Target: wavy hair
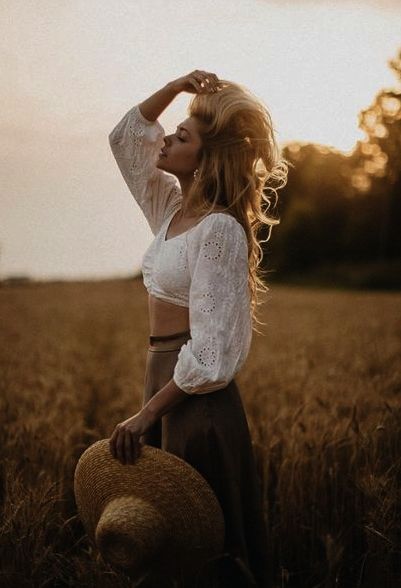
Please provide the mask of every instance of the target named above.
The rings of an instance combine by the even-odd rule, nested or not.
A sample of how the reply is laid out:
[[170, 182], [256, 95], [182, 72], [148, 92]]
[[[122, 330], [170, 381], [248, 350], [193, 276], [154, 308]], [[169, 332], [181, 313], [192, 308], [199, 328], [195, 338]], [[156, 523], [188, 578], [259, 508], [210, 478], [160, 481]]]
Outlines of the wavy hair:
[[[208, 94], [196, 94], [191, 100], [187, 108], [187, 114], [196, 120], [202, 142], [200, 154], [199, 172], [188, 193], [186, 205], [197, 213], [206, 214], [213, 211], [216, 207], [230, 212], [244, 228], [248, 243], [250, 306], [253, 330], [257, 332], [256, 323], [266, 325], [257, 318], [257, 310], [260, 303], [259, 294], [270, 290], [262, 278], [266, 272], [260, 266], [263, 256], [263, 250], [260, 244], [270, 240], [272, 227], [280, 223], [280, 219], [266, 214], [272, 204], [271, 195], [275, 198], [274, 208], [277, 204], [277, 190], [286, 186], [289, 162], [282, 157], [274, 135], [274, 129], [270, 114], [262, 102], [246, 88], [240, 84], [225, 80], [219, 80], [218, 92]], [[269, 228], [266, 240], [258, 239], [259, 230], [265, 224]]]

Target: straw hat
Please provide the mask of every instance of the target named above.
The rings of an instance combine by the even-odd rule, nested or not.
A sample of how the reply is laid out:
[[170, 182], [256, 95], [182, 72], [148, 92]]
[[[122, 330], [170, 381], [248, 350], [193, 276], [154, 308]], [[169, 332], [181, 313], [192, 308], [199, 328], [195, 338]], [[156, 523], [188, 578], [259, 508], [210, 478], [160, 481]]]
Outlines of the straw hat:
[[94, 443], [82, 454], [75, 469], [74, 488], [77, 509], [89, 537], [105, 560], [115, 567], [134, 577], [145, 574], [150, 569], [158, 573], [184, 576], [199, 570], [208, 561], [212, 561], [223, 552], [225, 531], [223, 514], [219, 503], [211, 487], [201, 474], [185, 461], [168, 452], [149, 445], [142, 445], [140, 455], [132, 465], [123, 465], [110, 454], [109, 439], [104, 439]]

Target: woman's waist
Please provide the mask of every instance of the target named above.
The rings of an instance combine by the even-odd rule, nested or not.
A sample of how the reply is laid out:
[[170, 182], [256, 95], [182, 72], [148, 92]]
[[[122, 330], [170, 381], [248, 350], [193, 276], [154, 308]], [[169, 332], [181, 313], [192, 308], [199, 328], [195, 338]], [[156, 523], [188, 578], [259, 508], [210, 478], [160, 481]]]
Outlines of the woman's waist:
[[149, 294], [149, 313], [150, 335], [153, 336], [167, 336], [177, 334], [190, 330], [189, 317], [189, 311], [188, 307], [177, 305], [158, 298], [153, 295]]

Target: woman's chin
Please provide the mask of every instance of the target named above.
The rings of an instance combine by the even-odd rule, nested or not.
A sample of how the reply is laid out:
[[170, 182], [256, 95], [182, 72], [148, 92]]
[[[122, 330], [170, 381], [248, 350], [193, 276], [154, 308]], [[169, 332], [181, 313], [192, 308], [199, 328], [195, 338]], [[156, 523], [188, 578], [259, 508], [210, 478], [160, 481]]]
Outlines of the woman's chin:
[[164, 161], [162, 161], [166, 158], [162, 157], [159, 157], [156, 162], [156, 167], [163, 167], [164, 169]]
[[156, 167], [160, 169], [169, 173], [171, 173], [169, 169], [169, 167], [164, 160], [166, 159], [164, 158], [159, 158], [156, 163]]

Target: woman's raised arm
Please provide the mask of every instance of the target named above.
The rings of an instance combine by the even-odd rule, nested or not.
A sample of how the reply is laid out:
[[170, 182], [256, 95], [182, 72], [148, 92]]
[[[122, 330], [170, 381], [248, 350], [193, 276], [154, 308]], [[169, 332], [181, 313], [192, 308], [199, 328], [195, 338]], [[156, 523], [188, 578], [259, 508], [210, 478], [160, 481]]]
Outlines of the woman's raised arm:
[[218, 77], [214, 74], [199, 70], [195, 70], [187, 74], [168, 83], [162, 88], [153, 94], [147, 99], [139, 104], [140, 109], [144, 117], [150, 121], [155, 121], [165, 109], [179, 93], [183, 92], [194, 93], [207, 93], [210, 91], [216, 91], [218, 86]]
[[174, 98], [182, 91], [193, 93], [206, 93], [217, 89], [217, 76], [196, 70], [189, 74], [172, 81], [140, 103], [132, 107], [117, 124], [109, 135], [109, 143], [113, 154], [122, 175], [131, 193], [143, 212], [154, 235], [158, 233], [162, 224], [167, 217], [180, 202], [182, 198], [181, 189], [177, 179], [156, 166], [160, 150], [164, 145], [165, 130], [157, 119]]
[[167, 107], [180, 92], [176, 83], [176, 80], [168, 83], [162, 88], [153, 94], [148, 98], [139, 104], [140, 110], [142, 114], [148, 121], [153, 122], [157, 120], [158, 118]]

